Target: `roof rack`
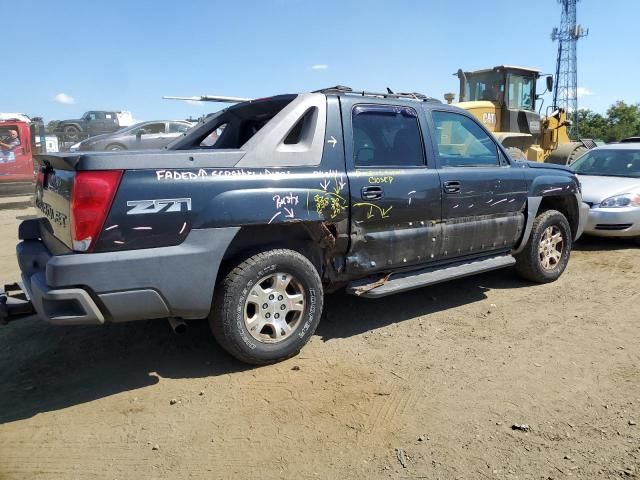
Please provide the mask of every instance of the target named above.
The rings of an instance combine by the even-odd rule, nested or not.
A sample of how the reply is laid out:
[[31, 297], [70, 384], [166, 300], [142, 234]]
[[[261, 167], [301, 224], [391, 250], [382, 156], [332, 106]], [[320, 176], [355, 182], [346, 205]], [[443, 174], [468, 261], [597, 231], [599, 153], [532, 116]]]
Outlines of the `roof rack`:
[[351, 88], [346, 86], [339, 85], [330, 87], [317, 90], [311, 93], [338, 94], [338, 95], [345, 94], [383, 98], [400, 98], [411, 99], [421, 101], [427, 101], [441, 103], [441, 101], [435, 98], [427, 96], [423, 94], [415, 92], [408, 93], [398, 92], [394, 92], [388, 88], [386, 93], [383, 93], [360, 90], [355, 91]]

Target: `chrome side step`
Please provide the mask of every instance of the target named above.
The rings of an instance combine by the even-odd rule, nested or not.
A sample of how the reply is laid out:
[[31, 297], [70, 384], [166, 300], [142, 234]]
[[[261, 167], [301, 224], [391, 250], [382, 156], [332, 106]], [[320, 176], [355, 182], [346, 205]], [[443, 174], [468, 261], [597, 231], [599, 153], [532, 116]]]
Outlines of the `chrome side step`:
[[447, 281], [511, 266], [515, 264], [515, 259], [510, 255], [499, 255], [472, 260], [436, 267], [432, 267], [410, 272], [405, 272], [383, 276], [376, 280], [370, 278], [354, 281], [348, 284], [346, 289], [347, 293], [369, 298], [377, 298]]

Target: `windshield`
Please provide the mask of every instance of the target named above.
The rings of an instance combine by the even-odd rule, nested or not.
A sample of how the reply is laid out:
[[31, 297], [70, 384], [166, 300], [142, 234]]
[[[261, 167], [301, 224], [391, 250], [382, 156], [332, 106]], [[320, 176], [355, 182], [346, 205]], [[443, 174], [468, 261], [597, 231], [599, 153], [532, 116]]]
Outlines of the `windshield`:
[[471, 101], [484, 100], [501, 102], [504, 96], [504, 87], [503, 74], [492, 72], [476, 74], [467, 76], [467, 81], [465, 87], [464, 97], [465, 101]]
[[577, 174], [586, 175], [615, 176], [619, 176], [635, 178], [640, 178], [640, 149], [604, 149], [600, 150], [593, 150], [585, 154], [575, 162], [571, 166]]

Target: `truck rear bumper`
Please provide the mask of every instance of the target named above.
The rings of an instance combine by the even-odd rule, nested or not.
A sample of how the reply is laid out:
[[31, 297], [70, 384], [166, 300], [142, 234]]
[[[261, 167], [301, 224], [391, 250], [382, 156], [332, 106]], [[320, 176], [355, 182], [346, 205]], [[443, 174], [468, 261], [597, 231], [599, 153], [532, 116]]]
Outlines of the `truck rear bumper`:
[[[50, 323], [64, 325], [91, 324], [172, 317], [191, 319], [206, 317], [210, 310], [217, 273], [226, 249], [240, 228], [193, 229], [183, 243], [177, 246], [103, 253], [52, 255], [43, 241], [37, 238], [25, 238], [17, 247], [17, 254], [25, 289], [38, 315]], [[32, 228], [23, 228], [22, 231], [38, 231]]]

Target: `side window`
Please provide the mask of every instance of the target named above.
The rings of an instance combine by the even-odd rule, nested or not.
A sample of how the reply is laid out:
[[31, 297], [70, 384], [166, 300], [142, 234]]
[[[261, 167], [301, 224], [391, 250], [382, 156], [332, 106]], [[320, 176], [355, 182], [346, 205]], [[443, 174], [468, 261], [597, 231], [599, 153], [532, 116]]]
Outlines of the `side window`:
[[226, 123], [220, 125], [213, 130], [211, 132], [208, 136], [204, 138], [200, 144], [200, 147], [213, 147], [217, 142], [227, 125]]
[[151, 123], [153, 124], [148, 124], [143, 127], [145, 131], [146, 134], [160, 134], [165, 133], [165, 123]]
[[491, 137], [472, 120], [464, 115], [451, 112], [433, 111], [432, 116], [436, 133], [435, 138], [442, 167], [468, 167], [497, 166], [500, 164], [497, 146]]
[[87, 119], [90, 121], [94, 121], [98, 118], [97, 117], [95, 112], [89, 112], [87, 116]]
[[173, 122], [172, 121], [169, 125], [169, 133], [181, 133], [185, 132], [190, 128], [189, 125], [181, 123]]
[[354, 148], [354, 162], [356, 166], [421, 166], [425, 164], [421, 134], [416, 110], [409, 107], [373, 105], [360, 105], [353, 108], [352, 117]]
[[511, 75], [509, 85], [509, 108], [520, 109], [534, 110], [533, 99], [533, 94], [534, 86], [533, 79], [519, 75]]
[[95, 112], [95, 117], [94, 119], [100, 120], [104, 120], [106, 117], [104, 112]]

